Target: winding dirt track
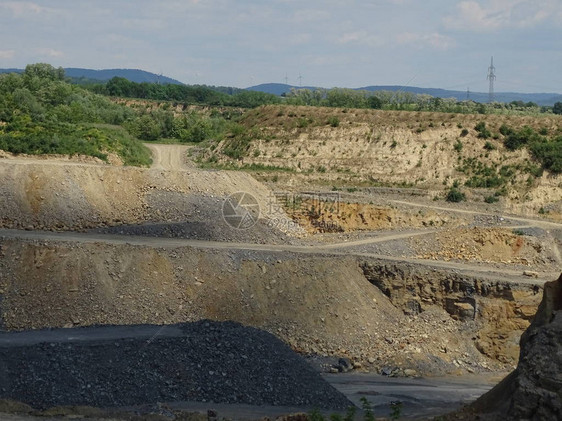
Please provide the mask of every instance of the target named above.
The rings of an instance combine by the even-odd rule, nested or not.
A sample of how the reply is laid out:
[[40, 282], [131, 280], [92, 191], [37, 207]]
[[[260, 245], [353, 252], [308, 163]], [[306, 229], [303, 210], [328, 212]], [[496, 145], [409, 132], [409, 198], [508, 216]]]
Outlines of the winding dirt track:
[[171, 171], [179, 171], [194, 168], [189, 163], [186, 156], [189, 146], [185, 145], [171, 144], [161, 144], [145, 143], [144, 145], [150, 149], [153, 155], [153, 161], [152, 168], [157, 169]]
[[30, 241], [52, 241], [86, 243], [100, 243], [116, 245], [129, 245], [159, 248], [167, 248], [190, 247], [203, 249], [228, 250], [236, 250], [279, 253], [286, 252], [311, 255], [355, 256], [373, 259], [391, 263], [406, 263], [420, 265], [437, 269], [443, 269], [481, 276], [488, 279], [521, 282], [540, 285], [556, 277], [558, 273], [546, 273], [536, 279], [525, 278], [520, 271], [486, 265], [470, 264], [457, 262], [428, 260], [415, 258], [397, 257], [372, 253], [357, 252], [348, 249], [359, 244], [364, 245], [429, 234], [436, 230], [428, 230], [379, 236], [357, 242], [346, 242], [334, 244], [306, 246], [283, 244], [263, 244], [198, 240], [188, 239], [118, 235], [91, 233], [61, 232], [33, 231], [0, 229], [0, 239], [17, 239]]

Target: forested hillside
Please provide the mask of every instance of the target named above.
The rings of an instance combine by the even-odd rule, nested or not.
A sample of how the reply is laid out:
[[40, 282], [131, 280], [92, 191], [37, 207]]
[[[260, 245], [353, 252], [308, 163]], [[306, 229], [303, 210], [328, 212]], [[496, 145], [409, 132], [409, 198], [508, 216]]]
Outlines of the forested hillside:
[[46, 64], [28, 65], [22, 74], [13, 73], [0, 75], [0, 149], [11, 153], [42, 154], [79, 154], [92, 156], [106, 160], [108, 153], [113, 152], [120, 156], [125, 164], [134, 165], [148, 165], [150, 161], [149, 151], [124, 129], [120, 125], [136, 117], [136, 112], [127, 107], [113, 103], [107, 98], [92, 93], [82, 88], [64, 82], [64, 70], [60, 68], [56, 69]]

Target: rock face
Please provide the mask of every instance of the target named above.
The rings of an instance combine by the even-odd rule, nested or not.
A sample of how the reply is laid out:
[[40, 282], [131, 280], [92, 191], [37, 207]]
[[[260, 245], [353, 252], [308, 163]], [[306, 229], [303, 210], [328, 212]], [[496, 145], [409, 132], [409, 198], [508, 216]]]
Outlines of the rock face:
[[562, 419], [562, 274], [557, 281], [545, 283], [543, 299], [532, 323], [522, 336], [520, 357], [517, 369], [489, 392], [476, 401], [471, 408], [475, 412], [488, 415], [490, 419], [510, 419], [549, 420]]
[[437, 306], [445, 310], [451, 318], [473, 328], [474, 345], [483, 354], [508, 366], [510, 371], [516, 365], [519, 354], [519, 339], [535, 314], [541, 297], [541, 289], [538, 283], [527, 282], [519, 283], [507, 278], [503, 281], [489, 280], [476, 276], [468, 276], [447, 271], [424, 268], [403, 263], [393, 264], [372, 260], [362, 262], [361, 267], [366, 278], [391, 300], [393, 304], [408, 314], [416, 314], [425, 312], [433, 306]]

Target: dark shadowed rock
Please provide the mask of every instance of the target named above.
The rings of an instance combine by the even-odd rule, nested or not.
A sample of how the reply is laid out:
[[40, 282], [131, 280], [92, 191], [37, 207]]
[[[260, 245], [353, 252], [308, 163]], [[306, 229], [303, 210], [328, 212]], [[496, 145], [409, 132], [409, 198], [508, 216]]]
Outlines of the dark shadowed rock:
[[538, 420], [562, 420], [562, 274], [557, 281], [545, 283], [543, 299], [532, 323], [522, 336], [520, 344], [521, 348], [519, 362], [517, 368], [499, 384], [476, 401], [469, 409], [472, 413], [482, 414], [483, 419]]

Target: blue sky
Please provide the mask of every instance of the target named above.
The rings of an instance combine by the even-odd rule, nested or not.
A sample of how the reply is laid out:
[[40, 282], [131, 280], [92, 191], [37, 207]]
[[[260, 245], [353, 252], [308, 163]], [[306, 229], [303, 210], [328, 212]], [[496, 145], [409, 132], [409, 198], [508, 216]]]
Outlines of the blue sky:
[[562, 92], [562, 0], [479, 0], [463, 1], [441, 0], [374, 0], [368, 1], [336, 0], [163, 0], [159, 1], [137, 0], [46, 0], [16, 1], [0, 0], [0, 67], [24, 67], [27, 63], [46, 62], [62, 67], [112, 68], [138, 68], [169, 76], [186, 83], [210, 84], [243, 87], [268, 82], [285, 82], [298, 86], [300, 74], [303, 85], [352, 87], [391, 84], [487, 92], [486, 73], [492, 54], [496, 65], [496, 91], [541, 92]]

